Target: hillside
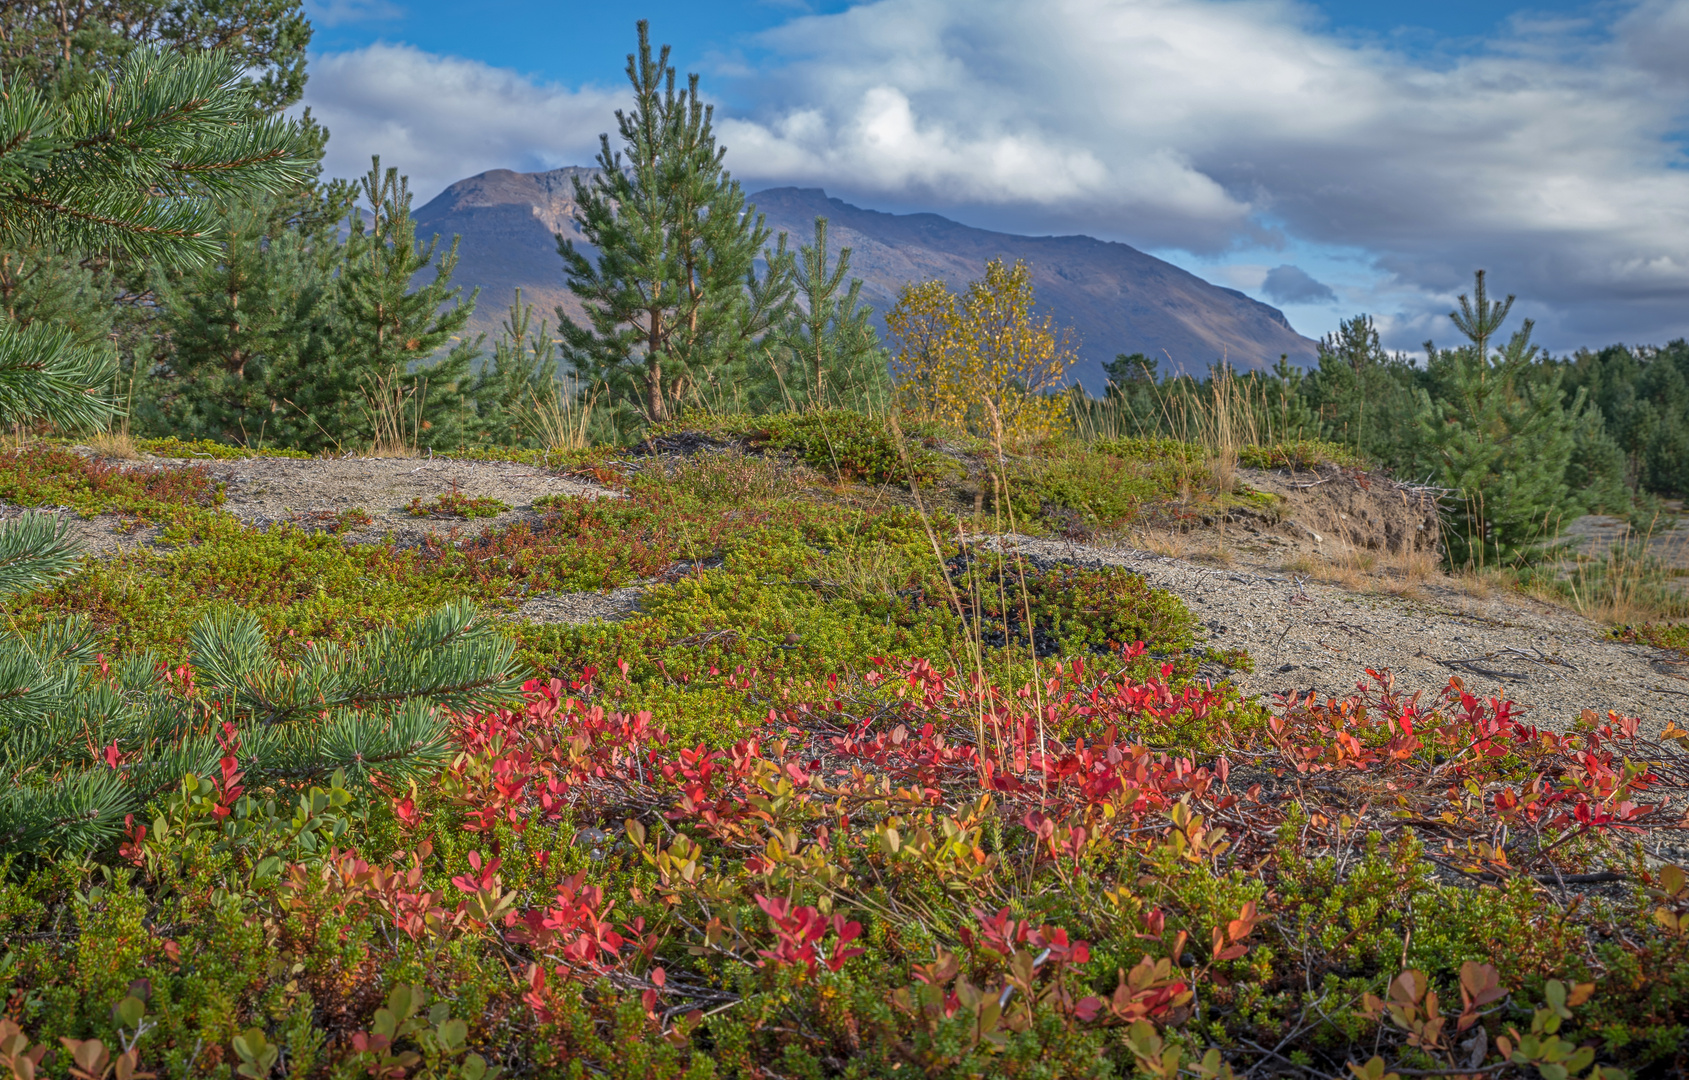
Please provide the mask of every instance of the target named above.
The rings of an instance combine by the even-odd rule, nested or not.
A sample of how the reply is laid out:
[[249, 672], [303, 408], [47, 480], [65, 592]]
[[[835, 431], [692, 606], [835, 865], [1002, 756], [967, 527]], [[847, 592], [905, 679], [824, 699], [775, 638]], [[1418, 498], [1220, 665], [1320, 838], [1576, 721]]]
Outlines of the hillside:
[[[957, 286], [977, 277], [989, 258], [1024, 259], [1033, 267], [1040, 303], [1076, 332], [1083, 362], [1075, 374], [1094, 391], [1101, 387], [1101, 364], [1119, 352], [1140, 352], [1160, 358], [1165, 368], [1199, 371], [1223, 355], [1241, 367], [1267, 367], [1283, 353], [1299, 364], [1313, 360], [1315, 342], [1296, 333], [1278, 310], [1231, 289], [1223, 288], [1124, 244], [1080, 236], [1027, 237], [973, 228], [934, 214], [890, 214], [852, 206], [817, 189], [774, 188], [750, 197], [774, 227], [806, 240], [816, 216], [828, 216], [836, 245], [853, 247], [853, 272], [864, 279], [866, 299], [882, 312], [891, 304], [899, 287], [910, 281], [941, 277]], [[462, 236], [457, 281], [483, 290], [473, 329], [494, 333], [517, 287], [540, 311], [579, 310], [563, 283], [554, 234], [577, 237], [571, 179], [590, 170], [567, 168], [538, 173], [493, 170], [455, 183], [415, 213], [422, 235]]]

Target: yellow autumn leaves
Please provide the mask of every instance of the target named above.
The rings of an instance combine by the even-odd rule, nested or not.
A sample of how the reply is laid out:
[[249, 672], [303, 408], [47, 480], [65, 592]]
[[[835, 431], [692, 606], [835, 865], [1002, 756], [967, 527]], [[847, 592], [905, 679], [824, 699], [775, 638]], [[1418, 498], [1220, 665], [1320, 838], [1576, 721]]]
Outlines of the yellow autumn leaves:
[[1058, 393], [1066, 370], [1077, 357], [1067, 332], [1056, 329], [1052, 317], [1036, 315], [1030, 268], [1021, 260], [1010, 267], [999, 259], [988, 263], [983, 280], [971, 282], [959, 296], [940, 279], [904, 286], [886, 320], [894, 351], [892, 362], [901, 409], [918, 418], [963, 428], [980, 435], [995, 436], [1000, 422], [1002, 439], [1012, 443], [1035, 442], [1059, 433], [1068, 423], [1067, 397]]

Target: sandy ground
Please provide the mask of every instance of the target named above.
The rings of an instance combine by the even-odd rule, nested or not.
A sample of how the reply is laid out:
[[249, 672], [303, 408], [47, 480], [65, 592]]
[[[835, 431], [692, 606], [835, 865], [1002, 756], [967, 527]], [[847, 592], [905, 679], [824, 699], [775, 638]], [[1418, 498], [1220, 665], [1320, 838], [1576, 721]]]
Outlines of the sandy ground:
[[1616, 544], [1628, 540], [1633, 545], [1646, 544], [1647, 552], [1666, 566], [1680, 571], [1689, 570], [1689, 518], [1680, 502], [1673, 501], [1665, 505], [1670, 517], [1663, 515], [1653, 521], [1634, 526], [1620, 518], [1604, 515], [1590, 515], [1577, 519], [1568, 526], [1562, 539], [1576, 543], [1585, 554], [1601, 557]]

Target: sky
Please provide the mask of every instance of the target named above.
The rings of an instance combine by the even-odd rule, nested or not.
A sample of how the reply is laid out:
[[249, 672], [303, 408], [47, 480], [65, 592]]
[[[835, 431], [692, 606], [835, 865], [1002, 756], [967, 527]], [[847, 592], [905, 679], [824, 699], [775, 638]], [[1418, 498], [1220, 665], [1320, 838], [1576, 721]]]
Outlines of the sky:
[[1540, 0], [1536, 3], [1436, 0], [750, 0], [716, 3], [653, 0], [637, 10], [593, 1], [306, 0], [316, 31], [305, 105], [330, 128], [329, 173], [360, 175], [374, 154], [408, 174], [420, 205], [454, 180], [493, 168], [532, 170], [590, 163], [625, 94], [624, 66], [641, 16], [713, 103], [728, 166], [748, 189], [798, 183], [873, 209], [935, 212], [981, 227], [1033, 234], [1080, 233], [1125, 242], [1282, 308], [1298, 331], [1317, 338], [1354, 314], [1371, 313], [1390, 348], [1416, 352], [1427, 338], [1452, 343], [1447, 313], [1481, 267], [1493, 293], [1517, 293], [1516, 313], [1536, 320], [1536, 341], [1558, 354], [1591, 345], [1664, 343], [1689, 331], [1689, 0]]

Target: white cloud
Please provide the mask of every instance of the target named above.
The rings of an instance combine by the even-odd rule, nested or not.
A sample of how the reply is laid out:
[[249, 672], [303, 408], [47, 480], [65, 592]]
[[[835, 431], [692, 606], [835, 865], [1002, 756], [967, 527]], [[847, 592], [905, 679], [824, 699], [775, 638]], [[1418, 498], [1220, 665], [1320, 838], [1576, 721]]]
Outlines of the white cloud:
[[387, 0], [306, 0], [305, 5], [306, 14], [314, 24], [331, 27], [367, 21], [383, 21], [395, 19], [405, 14], [403, 8]]
[[[1000, 228], [1081, 232], [1268, 267], [1321, 250], [1369, 253], [1369, 285], [1338, 285], [1343, 298], [1388, 297], [1396, 309], [1375, 312], [1412, 348], [1482, 265], [1496, 287], [1515, 293], [1553, 347], [1689, 335], [1689, 169], [1677, 142], [1689, 118], [1689, 0], [1638, 0], [1588, 20], [1516, 21], [1488, 50], [1421, 61], [1377, 43], [1335, 37], [1311, 7], [1284, 0], [877, 0], [837, 14], [798, 17], [759, 40], [762, 52], [705, 75], [744, 106], [717, 119], [731, 169], [746, 181], [811, 183], [864, 203], [928, 209]], [[510, 72], [388, 45], [319, 59], [306, 99], [332, 130], [333, 169], [357, 172], [372, 149], [411, 170], [419, 195], [480, 169], [587, 163], [611, 120], [614, 94], [537, 84]]]
[[325, 168], [330, 176], [358, 177], [369, 169], [371, 154], [380, 154], [384, 166], [396, 166], [409, 177], [419, 206], [453, 181], [493, 168], [536, 170], [590, 162], [598, 147], [598, 133], [614, 128], [614, 111], [621, 103], [617, 95], [590, 87], [577, 90], [537, 83], [515, 72], [474, 61], [434, 55], [403, 45], [376, 44], [357, 50], [313, 58], [305, 103], [331, 133]]
[[[1301, 244], [1365, 247], [1400, 294], [1441, 311], [1478, 265], [1527, 301], [1546, 332], [1562, 343], [1689, 333], [1689, 172], [1670, 138], [1689, 112], [1689, 0], [1648, 0], [1600, 34], [1583, 22], [1515, 23], [1512, 37], [1481, 53], [1424, 65], [1377, 45], [1342, 41], [1319, 28], [1311, 10], [1285, 0], [969, 0], [878, 0], [841, 14], [798, 19], [764, 37], [779, 64], [745, 87], [762, 104], [721, 128], [741, 174], [818, 183], [856, 196], [1008, 216], [1024, 228], [1074, 228], [1148, 245], [1216, 255], [1230, 248], [1271, 246], [1273, 229]], [[895, 102], [898, 138], [866, 138]]]

